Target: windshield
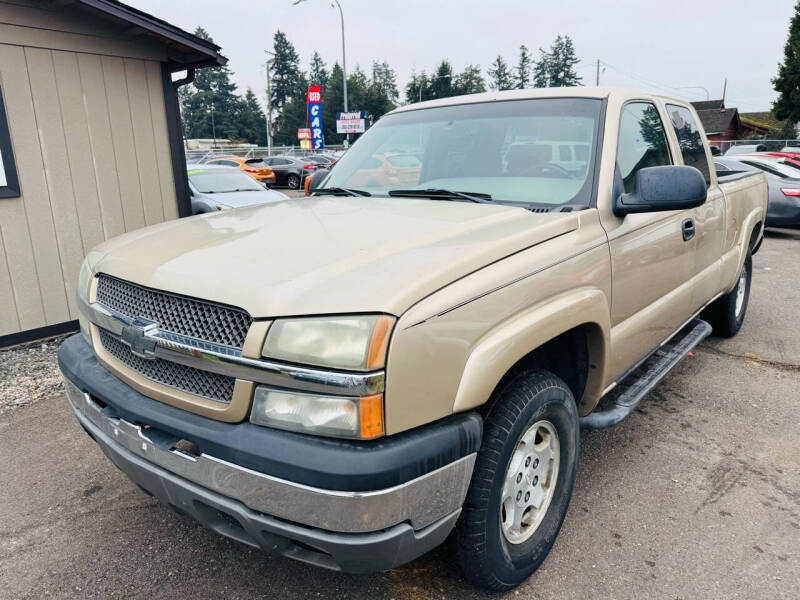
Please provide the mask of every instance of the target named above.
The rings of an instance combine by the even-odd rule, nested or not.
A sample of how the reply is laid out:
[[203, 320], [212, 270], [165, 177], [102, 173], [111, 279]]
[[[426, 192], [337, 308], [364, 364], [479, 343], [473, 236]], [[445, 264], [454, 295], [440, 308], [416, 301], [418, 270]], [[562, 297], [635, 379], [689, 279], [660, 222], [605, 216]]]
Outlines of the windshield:
[[458, 105], [407, 111], [384, 117], [364, 134], [340, 160], [320, 187], [360, 189], [376, 196], [386, 196], [390, 190], [415, 190], [437, 189], [490, 195], [493, 201], [527, 204], [557, 205], [590, 203], [595, 152], [602, 102], [596, 99], [574, 98], [547, 98]]
[[248, 175], [232, 168], [230, 170], [226, 169], [203, 169], [189, 170], [188, 175], [189, 179], [193, 186], [201, 193], [221, 193], [237, 191], [264, 191], [264, 187]]

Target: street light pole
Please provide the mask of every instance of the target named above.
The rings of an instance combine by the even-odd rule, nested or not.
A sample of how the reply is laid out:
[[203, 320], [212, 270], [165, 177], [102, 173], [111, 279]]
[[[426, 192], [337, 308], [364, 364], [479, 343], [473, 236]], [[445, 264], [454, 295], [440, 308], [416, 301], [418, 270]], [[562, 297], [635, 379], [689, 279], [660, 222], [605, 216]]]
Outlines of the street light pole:
[[216, 150], [216, 142], [215, 123], [214, 106], [213, 101], [210, 105], [211, 118], [212, 122], [212, 148]]
[[[269, 58], [266, 62], [266, 70], [267, 84], [266, 88], [267, 94], [266, 102], [267, 106], [267, 113], [266, 117], [267, 129], [268, 156], [271, 156], [272, 152], [272, 111], [271, 88], [270, 70], [273, 62], [274, 62], [274, 58]], [[265, 50], [265, 53], [274, 57], [275, 56], [272, 52]]]
[[674, 89], [696, 89], [703, 90], [706, 96], [706, 100], [710, 100], [710, 94], [707, 88], [706, 88], [702, 86], [681, 86], [683, 87], [678, 87]]

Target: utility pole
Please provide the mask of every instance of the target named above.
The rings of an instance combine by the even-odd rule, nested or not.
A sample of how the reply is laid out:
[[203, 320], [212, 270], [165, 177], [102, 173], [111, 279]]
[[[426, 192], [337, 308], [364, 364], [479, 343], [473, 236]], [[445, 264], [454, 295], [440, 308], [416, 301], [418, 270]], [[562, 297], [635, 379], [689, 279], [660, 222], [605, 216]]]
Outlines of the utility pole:
[[[266, 117], [268, 150], [268, 156], [271, 156], [272, 152], [272, 111], [271, 88], [270, 70], [273, 62], [274, 62], [274, 58], [269, 58], [266, 62], [266, 72], [267, 82], [266, 91], [267, 95], [266, 99], [267, 111]], [[265, 53], [274, 57], [274, 53], [265, 49]]]
[[212, 148], [216, 149], [216, 140], [215, 123], [214, 106], [213, 101], [210, 105], [211, 118], [212, 122]]
[[725, 78], [724, 81], [722, 97], [722, 106], [724, 109], [724, 103], [726, 94], [727, 82], [727, 78]]
[[600, 59], [597, 59], [596, 64], [596, 86], [600, 86]]

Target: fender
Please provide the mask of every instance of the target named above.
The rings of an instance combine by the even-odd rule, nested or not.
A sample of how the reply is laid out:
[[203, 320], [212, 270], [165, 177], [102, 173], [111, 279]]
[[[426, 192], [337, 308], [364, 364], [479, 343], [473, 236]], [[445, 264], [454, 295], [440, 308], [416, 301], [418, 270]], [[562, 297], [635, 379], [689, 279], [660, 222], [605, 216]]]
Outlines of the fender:
[[722, 261], [722, 266], [721, 271], [724, 293], [730, 292], [736, 284], [738, 280], [738, 276], [743, 266], [749, 245], [750, 239], [759, 222], [762, 223], [759, 235], [763, 237], [764, 210], [760, 207], [748, 214], [742, 223], [738, 237], [733, 248], [724, 254]]
[[477, 343], [467, 360], [454, 402], [453, 412], [469, 410], [485, 403], [507, 371], [524, 356], [561, 334], [581, 325], [593, 324], [598, 335], [590, 335], [589, 343], [590, 367], [584, 396], [579, 401], [579, 412], [583, 415], [591, 411], [601, 396], [605, 376], [606, 350], [609, 345], [610, 320], [609, 313], [609, 300], [602, 291], [596, 288], [584, 287], [548, 298], [503, 322], [493, 329]]

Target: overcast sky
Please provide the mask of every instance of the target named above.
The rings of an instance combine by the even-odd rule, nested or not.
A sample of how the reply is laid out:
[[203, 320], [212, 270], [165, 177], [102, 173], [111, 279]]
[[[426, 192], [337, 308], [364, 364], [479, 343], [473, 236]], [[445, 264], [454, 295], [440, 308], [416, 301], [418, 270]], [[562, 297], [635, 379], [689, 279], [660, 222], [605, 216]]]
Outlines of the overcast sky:
[[[457, 71], [470, 63], [480, 64], [484, 71], [499, 53], [512, 65], [516, 62], [520, 43], [532, 49], [549, 46], [558, 33], [572, 36], [580, 60], [578, 71], [586, 84], [594, 85], [596, 59], [603, 61], [600, 84], [636, 87], [680, 95], [692, 100], [706, 99], [702, 89], [674, 89], [686, 86], [707, 87], [712, 99], [721, 97], [724, 77], [728, 79], [726, 106], [737, 106], [743, 111], [768, 110], [775, 95], [770, 83], [778, 68], [795, 0], [732, 0], [718, 1], [682, 0], [559, 0], [551, 2], [537, 0], [340, 0], [345, 17], [348, 70], [358, 64], [368, 72], [372, 60], [386, 60], [396, 70], [401, 95], [412, 69], [432, 71], [443, 56], [449, 58]], [[227, 58], [241, 92], [249, 86], [263, 99], [265, 82], [264, 49], [271, 48], [274, 31], [283, 30], [298, 49], [304, 70], [315, 48], [330, 65], [342, 57], [338, 13], [329, 0], [307, 0], [295, 7], [290, 0], [127, 0], [129, 4], [192, 32], [198, 24], [208, 30]]]

